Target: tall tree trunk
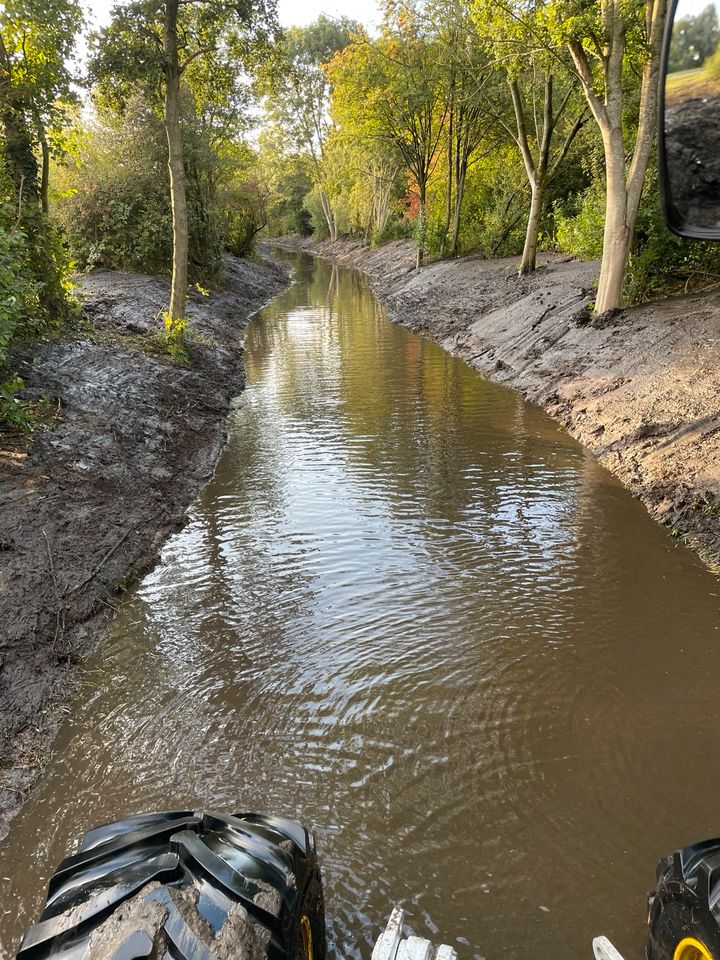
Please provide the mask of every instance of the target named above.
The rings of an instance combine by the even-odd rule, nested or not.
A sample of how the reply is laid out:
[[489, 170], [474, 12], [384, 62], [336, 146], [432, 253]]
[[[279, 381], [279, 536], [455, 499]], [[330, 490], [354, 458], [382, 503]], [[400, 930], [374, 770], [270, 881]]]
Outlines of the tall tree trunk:
[[456, 175], [456, 184], [453, 223], [450, 251], [450, 256], [454, 257], [457, 253], [459, 238], [459, 234], [461, 219], [461, 215], [466, 175], [466, 165], [462, 164], [458, 169]]
[[419, 206], [419, 234], [416, 259], [416, 269], [419, 269], [423, 264], [424, 256], [426, 223], [427, 185], [424, 179], [419, 186], [419, 193], [420, 197]]
[[625, 175], [625, 161], [621, 143], [617, 141], [607, 153], [606, 192], [605, 219], [601, 267], [595, 306], [596, 316], [619, 307], [622, 302], [622, 292], [624, 277], [629, 257], [636, 216], [629, 217], [628, 200]]
[[623, 130], [623, 71], [626, 36], [626, 26], [619, 0], [605, 0], [605, 21], [607, 28], [604, 40], [607, 53], [603, 61], [603, 88], [597, 89], [587, 54], [579, 41], [570, 41], [569, 49], [590, 108], [602, 135], [607, 174], [606, 213], [603, 252], [595, 309], [596, 316], [622, 306], [622, 286], [632, 244], [645, 175], [654, 139], [662, 41], [667, 13], [667, 0], [646, 0], [647, 58], [643, 68], [638, 114], [638, 128], [629, 170], [626, 166]]
[[454, 141], [454, 110], [451, 103], [449, 114], [448, 143], [447, 161], [448, 173], [446, 192], [445, 219], [441, 244], [440, 254], [444, 257], [451, 222], [452, 212], [453, 184], [454, 180], [453, 161], [454, 151], [453, 147]]
[[41, 151], [42, 155], [41, 172], [41, 187], [40, 185], [41, 206], [42, 210], [45, 215], [49, 215], [49, 169], [50, 165], [49, 150], [47, 140], [43, 134], [41, 141]]
[[165, 69], [165, 127], [168, 144], [168, 161], [173, 229], [173, 255], [171, 293], [169, 312], [171, 328], [178, 326], [181, 331], [186, 312], [188, 281], [189, 232], [180, 112], [180, 83], [181, 75], [178, 52], [177, 27], [179, 0], [166, 0], [164, 39]]
[[328, 232], [331, 242], [335, 242], [337, 238], [337, 223], [336, 216], [334, 212], [329, 198], [325, 191], [321, 189], [319, 195], [324, 217], [328, 228]]
[[47, 216], [49, 213], [49, 178], [50, 158], [49, 147], [43, 121], [35, 110], [35, 123], [37, 134], [41, 149], [41, 168], [40, 191], [40, 199], [42, 212]]
[[538, 181], [531, 184], [531, 205], [527, 225], [525, 242], [519, 270], [520, 275], [526, 275], [535, 271], [536, 267], [539, 231], [543, 207], [545, 184]]
[[553, 76], [546, 73], [544, 85], [543, 116], [543, 127], [537, 149], [537, 160], [533, 157], [527, 130], [523, 100], [517, 79], [509, 80], [516, 120], [517, 133], [515, 138], [522, 157], [531, 191], [531, 205], [526, 227], [526, 238], [519, 271], [519, 275], [527, 275], [535, 270], [540, 221], [546, 183], [548, 161], [554, 124], [552, 112], [553, 100]]
[[373, 176], [374, 182], [373, 186], [374, 226], [377, 235], [381, 235], [387, 224], [390, 212], [390, 204], [396, 170], [391, 166], [386, 167], [382, 166], [374, 168]]

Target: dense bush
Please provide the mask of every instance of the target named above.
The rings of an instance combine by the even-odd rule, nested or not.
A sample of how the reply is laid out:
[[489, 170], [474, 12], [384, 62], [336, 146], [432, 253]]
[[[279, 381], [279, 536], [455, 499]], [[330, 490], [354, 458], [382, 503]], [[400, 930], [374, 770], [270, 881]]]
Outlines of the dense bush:
[[319, 239], [327, 239], [329, 236], [329, 229], [322, 206], [319, 189], [315, 186], [304, 198], [304, 209], [309, 216], [312, 229], [312, 235]]
[[[138, 97], [130, 101], [122, 115], [107, 111], [94, 126], [82, 134], [83, 143], [79, 161], [58, 171], [61, 192], [54, 211], [66, 232], [72, 253], [81, 267], [90, 268], [97, 266], [162, 275], [170, 272], [172, 261], [172, 216], [168, 198], [167, 144], [161, 118]], [[191, 125], [186, 125], [187, 198], [190, 236], [189, 269], [192, 281], [210, 282], [217, 276], [224, 242], [224, 228], [212, 187], [212, 171], [207, 168], [215, 159], [195, 134]]]
[[371, 244], [374, 248], [397, 240], [410, 238], [413, 234], [413, 224], [401, 212], [392, 212], [383, 230], [378, 233], [373, 233], [370, 239]]
[[[637, 222], [635, 239], [625, 278], [625, 296], [628, 303], [638, 303], [656, 296], [680, 292], [689, 287], [720, 280], [720, 249], [717, 245], [696, 241], [684, 240], [671, 233], [665, 225], [660, 212], [657, 176], [655, 169], [649, 171]], [[557, 229], [557, 243], [559, 248], [583, 259], [597, 259], [601, 256], [604, 221], [604, 184], [598, 179], [563, 207], [556, 203], [554, 212]]]
[[[125, 104], [122, 114], [108, 109], [94, 126], [83, 132], [79, 162], [58, 169], [56, 175], [62, 190], [54, 208], [67, 234], [73, 254], [82, 268], [98, 266], [161, 275], [170, 274], [172, 259], [172, 216], [169, 201], [169, 177], [167, 163], [167, 143], [161, 116], [138, 95]], [[192, 103], [187, 102], [183, 127], [186, 186], [190, 238], [189, 253], [189, 275], [192, 283], [212, 284], [218, 277], [224, 250], [241, 257], [253, 249], [255, 238], [267, 220], [267, 198], [256, 174], [257, 155], [241, 140], [218, 150], [203, 119], [195, 116]]]
[[298, 233], [303, 236], [310, 236], [313, 232], [312, 215], [303, 202], [312, 188], [308, 159], [286, 151], [286, 139], [274, 130], [266, 129], [259, 135], [256, 162], [258, 178], [266, 198], [266, 232], [270, 237]]
[[564, 204], [557, 202], [554, 207], [554, 217], [557, 247], [582, 259], [598, 259], [602, 253], [605, 205], [605, 188], [602, 180], [595, 180], [590, 186], [580, 193], [569, 198]]
[[718, 46], [714, 53], [706, 60], [705, 65], [710, 76], [717, 80], [720, 79], [720, 46]]
[[70, 264], [57, 226], [47, 219], [39, 209], [24, 209], [22, 221], [18, 220], [13, 184], [6, 175], [0, 171], [0, 372], [5, 365], [9, 349], [14, 339], [48, 333], [57, 328], [67, 319], [74, 306], [70, 296]]
[[[9, 349], [18, 328], [28, 322], [37, 303], [37, 285], [28, 267], [28, 252], [23, 234], [13, 230], [14, 207], [6, 201], [0, 206], [0, 372], [7, 361]], [[1, 371], [0, 380], [5, 379]]]
[[59, 328], [73, 312], [75, 305], [70, 295], [69, 271], [70, 265], [57, 227], [39, 209], [25, 208], [19, 219], [14, 187], [9, 177], [0, 168], [0, 420], [22, 428], [26, 419], [23, 409], [18, 403], [16, 395], [23, 386], [22, 379], [13, 373], [10, 363], [10, 351], [17, 340], [45, 335]]
[[242, 204], [226, 211], [224, 215], [225, 225], [225, 245], [228, 252], [234, 256], [243, 257], [252, 251], [259, 226], [253, 211], [248, 205]]
[[83, 133], [80, 159], [73, 165], [57, 170], [62, 193], [53, 210], [65, 229], [72, 252], [81, 267], [103, 267], [153, 273], [165, 273], [169, 270], [172, 254], [172, 220], [168, 202], [167, 148], [163, 143], [163, 124], [140, 100], [131, 103], [126, 117], [121, 118], [109, 113], [101, 117], [95, 125]]
[[516, 164], [508, 162], [510, 157], [502, 158], [498, 156], [474, 167], [468, 177], [465, 192], [460, 237], [460, 252], [479, 250], [489, 257], [513, 255], [522, 251], [529, 200], [529, 195]]

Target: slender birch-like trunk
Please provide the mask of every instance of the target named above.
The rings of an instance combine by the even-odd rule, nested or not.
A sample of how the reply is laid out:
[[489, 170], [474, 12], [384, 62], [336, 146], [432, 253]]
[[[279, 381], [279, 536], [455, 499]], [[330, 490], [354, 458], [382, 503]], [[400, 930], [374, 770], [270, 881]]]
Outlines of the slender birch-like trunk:
[[180, 86], [181, 74], [178, 50], [177, 25], [179, 0], [166, 0], [164, 35], [165, 73], [165, 107], [164, 118], [168, 147], [168, 161], [173, 229], [173, 253], [171, 295], [169, 309], [170, 329], [177, 328], [180, 336], [186, 313], [188, 278], [189, 232], [180, 109]]
[[602, 0], [601, 7], [604, 31], [605, 54], [602, 59], [603, 90], [596, 88], [587, 52], [579, 41], [570, 41], [569, 49], [590, 108], [601, 132], [606, 166], [606, 202], [603, 252], [595, 308], [596, 316], [621, 307], [623, 282], [631, 250], [646, 171], [652, 148], [655, 130], [662, 40], [667, 12], [667, 0], [647, 0], [645, 24], [647, 54], [642, 73], [637, 134], [629, 166], [626, 161], [626, 146], [623, 133], [623, 62], [626, 45], [627, 24], [619, 0]]

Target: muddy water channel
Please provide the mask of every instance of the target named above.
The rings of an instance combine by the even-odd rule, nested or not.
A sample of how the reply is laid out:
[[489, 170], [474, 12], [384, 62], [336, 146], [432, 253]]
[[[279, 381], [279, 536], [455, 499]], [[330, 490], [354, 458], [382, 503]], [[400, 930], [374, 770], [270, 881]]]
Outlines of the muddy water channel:
[[168, 543], [161, 563], [122, 609], [106, 643], [88, 664], [83, 695], [66, 720], [46, 775], [19, 816], [0, 855], [0, 937], [6, 956], [38, 904], [51, 868], [86, 828], [149, 808], [199, 806], [270, 811], [306, 818], [317, 831], [325, 878], [329, 930], [335, 957], [364, 958], [394, 902], [404, 903], [414, 932], [456, 944], [462, 958], [590, 958], [590, 936], [605, 931], [631, 957], [641, 956], [645, 902], [657, 858], [676, 845], [720, 832], [720, 606], [717, 582], [555, 423], [508, 390], [494, 386], [435, 346], [390, 324], [360, 277], [305, 258], [295, 260], [298, 282], [253, 321], [247, 339], [247, 387], [230, 421], [230, 439], [214, 478], [193, 507], [188, 527]]

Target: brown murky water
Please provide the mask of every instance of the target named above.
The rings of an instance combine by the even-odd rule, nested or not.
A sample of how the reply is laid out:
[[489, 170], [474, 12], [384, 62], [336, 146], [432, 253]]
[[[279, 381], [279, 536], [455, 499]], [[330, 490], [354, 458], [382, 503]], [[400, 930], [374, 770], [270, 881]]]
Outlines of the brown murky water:
[[16, 821], [0, 856], [0, 940], [8, 957], [23, 927], [37, 911], [49, 872], [81, 832], [100, 822], [149, 808], [196, 805], [265, 810], [306, 818], [317, 830], [324, 870], [330, 934], [337, 957], [365, 958], [393, 903], [403, 902], [413, 931], [456, 944], [462, 958], [589, 959], [591, 936], [604, 931], [632, 958], [642, 954], [645, 891], [652, 885], [656, 858], [676, 845], [720, 831], [720, 607], [718, 583], [549, 418], [424, 341], [390, 324], [357, 275], [299, 258], [299, 282], [255, 319], [248, 333], [248, 387], [231, 420], [230, 441], [185, 530], [167, 545], [161, 566], [144, 581], [88, 667], [85, 693], [62, 728], [48, 772]]

